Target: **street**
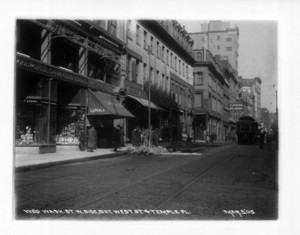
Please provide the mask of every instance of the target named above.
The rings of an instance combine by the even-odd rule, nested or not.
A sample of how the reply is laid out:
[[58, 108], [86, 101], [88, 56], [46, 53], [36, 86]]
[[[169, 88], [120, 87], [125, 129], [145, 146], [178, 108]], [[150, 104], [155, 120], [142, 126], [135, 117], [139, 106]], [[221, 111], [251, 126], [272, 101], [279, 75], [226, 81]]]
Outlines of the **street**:
[[64, 165], [26, 172], [15, 173], [15, 193], [16, 219], [72, 219], [117, 220], [238, 220], [268, 220], [277, 219], [278, 214], [277, 159], [277, 152], [272, 145], [266, 145], [264, 149], [259, 149], [258, 145], [239, 145], [235, 143], [227, 143], [220, 145], [214, 144], [210, 147], [199, 148], [196, 153], [178, 153], [156, 156], [128, 155], [112, 159], [103, 159]]

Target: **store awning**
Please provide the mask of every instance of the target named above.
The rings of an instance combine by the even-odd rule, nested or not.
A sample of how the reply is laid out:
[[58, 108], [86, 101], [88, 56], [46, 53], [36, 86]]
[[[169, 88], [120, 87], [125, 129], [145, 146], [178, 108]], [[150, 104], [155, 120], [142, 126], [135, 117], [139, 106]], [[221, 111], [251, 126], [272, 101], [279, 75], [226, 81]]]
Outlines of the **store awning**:
[[89, 90], [88, 95], [88, 115], [97, 116], [108, 116], [121, 117], [119, 118], [126, 117], [136, 117], [133, 115], [125, 108], [119, 103], [113, 95], [105, 93], [99, 91], [95, 91]]
[[[127, 96], [137, 101], [144, 106], [147, 107], [149, 106], [149, 101], [145, 99], [140, 98], [133, 96], [129, 95]], [[166, 110], [157, 105], [152, 102], [150, 102], [150, 107], [153, 109], [164, 111], [166, 111]]]

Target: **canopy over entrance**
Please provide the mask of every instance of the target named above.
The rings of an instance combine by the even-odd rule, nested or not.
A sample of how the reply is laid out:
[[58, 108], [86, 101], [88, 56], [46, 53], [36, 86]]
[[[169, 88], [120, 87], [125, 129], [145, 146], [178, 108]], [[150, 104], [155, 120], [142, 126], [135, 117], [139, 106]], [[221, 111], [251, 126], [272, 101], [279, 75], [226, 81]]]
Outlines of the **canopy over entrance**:
[[93, 116], [112, 116], [121, 118], [128, 117], [134, 117], [132, 118], [136, 117], [133, 115], [125, 108], [119, 103], [113, 95], [105, 93], [99, 91], [95, 91], [89, 90], [88, 93], [88, 115]]
[[[144, 99], [129, 95], [127, 96], [137, 101], [142, 105], [146, 107], [148, 107], [149, 103], [149, 101]], [[150, 107], [153, 109], [164, 111], [166, 111], [166, 110], [160, 107], [152, 102], [150, 102]]]

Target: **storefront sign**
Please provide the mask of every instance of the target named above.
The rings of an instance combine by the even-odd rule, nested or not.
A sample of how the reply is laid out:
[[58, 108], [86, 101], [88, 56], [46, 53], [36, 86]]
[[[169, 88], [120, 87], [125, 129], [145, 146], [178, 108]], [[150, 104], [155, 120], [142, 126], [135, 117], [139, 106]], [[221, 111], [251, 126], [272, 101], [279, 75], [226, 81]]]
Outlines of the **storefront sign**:
[[93, 114], [100, 113], [104, 113], [106, 110], [102, 108], [92, 108], [94, 109], [89, 109], [89, 112]]
[[87, 79], [83, 77], [77, 75], [49, 65], [40, 62], [35, 60], [17, 55], [16, 62], [17, 66], [31, 71], [40, 73], [40, 74], [52, 77], [66, 81], [72, 82], [77, 84], [86, 85], [87, 85]]
[[229, 104], [229, 109], [235, 111], [240, 111], [244, 109], [243, 104], [241, 103], [233, 103]]

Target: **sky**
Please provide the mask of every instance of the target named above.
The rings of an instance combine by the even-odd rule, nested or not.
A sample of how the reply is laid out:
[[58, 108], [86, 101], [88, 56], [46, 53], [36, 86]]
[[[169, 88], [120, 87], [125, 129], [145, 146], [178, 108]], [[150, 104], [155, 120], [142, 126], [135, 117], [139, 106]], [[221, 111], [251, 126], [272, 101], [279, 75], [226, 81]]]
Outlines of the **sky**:
[[[231, 22], [232, 26], [237, 25], [240, 33], [239, 40], [239, 76], [246, 78], [260, 77], [262, 81], [261, 88], [261, 107], [266, 107], [271, 112], [276, 112], [276, 90], [278, 89], [277, 80], [277, 39], [277, 25], [276, 21], [232, 21], [224, 20], [227, 22]], [[209, 21], [194, 21], [178, 20], [186, 28], [187, 32], [198, 32], [202, 30], [200, 24], [208, 22]]]

